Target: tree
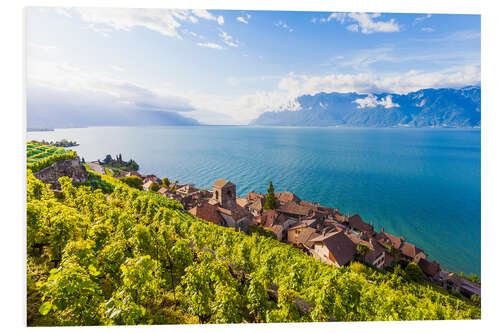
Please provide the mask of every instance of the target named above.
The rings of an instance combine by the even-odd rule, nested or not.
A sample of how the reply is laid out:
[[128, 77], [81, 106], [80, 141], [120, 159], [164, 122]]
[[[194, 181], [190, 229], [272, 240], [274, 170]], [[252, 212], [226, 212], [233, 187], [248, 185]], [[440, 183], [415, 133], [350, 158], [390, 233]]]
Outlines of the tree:
[[104, 160], [103, 159], [104, 164], [108, 164], [108, 163], [112, 162], [112, 158], [110, 154], [107, 154]]
[[169, 187], [171, 183], [169, 179], [169, 178], [166, 177], [162, 179], [162, 185], [167, 188], [169, 188]]
[[416, 263], [412, 262], [409, 262], [407, 266], [405, 272], [406, 270], [406, 276], [408, 280], [415, 281], [422, 281], [424, 277], [424, 275], [421, 269]]
[[472, 282], [478, 284], [480, 284], [480, 280], [479, 276], [473, 273], [471, 273], [469, 279]]
[[272, 181], [270, 181], [269, 186], [267, 191], [267, 195], [265, 197], [265, 203], [263, 209], [274, 209], [278, 208], [278, 204], [274, 193], [274, 187]]
[[124, 177], [120, 178], [120, 180], [131, 187], [141, 190], [142, 190], [142, 186], [143, 182], [141, 178], [137, 176], [126, 176], [128, 177]]
[[365, 260], [365, 257], [368, 253], [370, 249], [367, 245], [361, 243], [357, 245], [357, 252], [362, 259], [364, 263]]
[[52, 270], [48, 279], [41, 287], [44, 302], [39, 310], [42, 315], [46, 315], [52, 311], [56, 313], [54, 317], [59, 320], [62, 325], [70, 325], [74, 326], [85, 325], [95, 325], [99, 324], [98, 311], [98, 307], [102, 300], [101, 291], [98, 284], [93, 279], [93, 275], [99, 275], [97, 271], [89, 269], [88, 271], [77, 263], [78, 260], [74, 257], [70, 257], [57, 269]]
[[160, 186], [155, 182], [153, 182], [150, 187], [149, 190], [153, 192], [157, 192], [160, 188]]

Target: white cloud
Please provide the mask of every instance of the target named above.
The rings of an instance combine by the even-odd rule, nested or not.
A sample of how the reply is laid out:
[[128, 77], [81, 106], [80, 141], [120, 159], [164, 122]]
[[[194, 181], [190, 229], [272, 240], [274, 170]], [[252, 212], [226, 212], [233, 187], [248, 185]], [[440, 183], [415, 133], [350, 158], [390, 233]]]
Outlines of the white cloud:
[[245, 17], [240, 16], [236, 18], [236, 20], [242, 23], [247, 24], [249, 23], [249, 18], [250, 20], [251, 16], [250, 14], [246, 14]]
[[347, 13], [331, 13], [327, 19], [328, 23], [329, 22], [334, 19], [338, 21], [342, 24], [344, 23], [347, 16]]
[[238, 48], [239, 46], [238, 42], [233, 39], [234, 38], [222, 30], [220, 30], [220, 34], [219, 35], [223, 40], [223, 42], [227, 45], [231, 47]]
[[428, 15], [418, 17], [413, 21], [413, 25], [414, 25], [418, 24], [427, 19], [431, 18], [432, 15], [430, 14], [426, 14]]
[[214, 43], [206, 42], [207, 43], [202, 43], [198, 42], [197, 45], [201, 47], [205, 47], [215, 49], [220, 50], [224, 49], [224, 47], [218, 44]]
[[141, 110], [174, 111], [180, 112], [194, 110], [188, 100], [172, 92], [156, 88], [147, 87], [121, 79], [118, 75], [116, 69], [122, 69], [113, 65], [115, 73], [96, 72], [80, 68], [69, 63], [63, 63], [43, 61], [29, 57], [27, 64], [27, 84], [29, 88], [43, 88], [75, 95], [86, 96], [87, 101], [100, 101], [106, 104], [101, 106], [105, 108], [116, 108], [120, 105], [126, 105], [131, 108]]
[[335, 20], [343, 24], [347, 22], [354, 22], [346, 27], [351, 31], [356, 32], [360, 31], [364, 34], [370, 34], [376, 32], [396, 32], [400, 31], [400, 27], [398, 23], [393, 18], [387, 21], [380, 20], [381, 14], [379, 13], [331, 13], [327, 20], [328, 22], [334, 20]]
[[382, 106], [385, 108], [394, 108], [399, 107], [399, 104], [395, 103], [392, 102], [392, 96], [390, 95], [386, 96], [386, 97], [379, 100], [378, 100], [376, 96], [370, 94], [366, 97], [362, 99], [356, 99], [354, 102], [358, 104], [358, 108], [362, 109], [367, 108], [373, 108], [378, 106]]
[[237, 17], [236, 20], [242, 23], [247, 24], [248, 24], [248, 22], [245, 18], [241, 17]]
[[[145, 9], [119, 8], [75, 8], [74, 11], [80, 14], [83, 21], [87, 23], [89, 28], [94, 31], [108, 38], [111, 29], [125, 31], [130, 31], [136, 27], [143, 27], [160, 33], [166, 36], [182, 39], [177, 30], [182, 26], [181, 22], [190, 22], [194, 24], [199, 23], [199, 18], [216, 22], [220, 25], [224, 25], [224, 20], [222, 16], [216, 17], [208, 11], [199, 9], [193, 10]], [[69, 10], [62, 8], [55, 8], [56, 13], [62, 15], [71, 17]]]
[[275, 24], [275, 26], [280, 27], [284, 29], [290, 31], [288, 32], [292, 32], [295, 30], [289, 26], [284, 22], [280, 20], [279, 22]]
[[423, 27], [422, 29], [421, 27], [421, 31], [426, 32], [433, 32], [434, 30], [433, 28], [427, 27]]
[[201, 18], [209, 20], [213, 20], [215, 21], [217, 20], [216, 17], [206, 10], [202, 9], [196, 9], [191, 11], [193, 12], [192, 13], [198, 17]]
[[181, 25], [177, 20], [187, 19], [187, 16], [181, 11], [150, 9], [105, 8], [78, 8], [77, 10], [85, 22], [89, 23], [90, 26], [95, 28], [97, 24], [106, 25], [116, 30], [129, 31], [136, 27], [144, 27], [151, 30], [156, 31], [166, 36], [182, 39], [177, 30]]

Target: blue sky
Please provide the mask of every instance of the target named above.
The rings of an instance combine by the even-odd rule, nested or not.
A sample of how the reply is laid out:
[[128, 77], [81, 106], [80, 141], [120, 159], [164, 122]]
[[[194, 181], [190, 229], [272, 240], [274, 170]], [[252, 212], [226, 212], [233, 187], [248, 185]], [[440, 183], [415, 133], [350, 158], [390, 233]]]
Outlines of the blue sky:
[[71, 102], [80, 106], [99, 107], [104, 111], [119, 108], [129, 108], [179, 112], [205, 123], [220, 124], [245, 124], [264, 112], [300, 108], [296, 100], [299, 95], [335, 91], [368, 93], [381, 91], [404, 93], [424, 88], [457, 87], [480, 83], [480, 15], [472, 15], [302, 12], [140, 9], [71, 8], [27, 8], [27, 82], [29, 98], [49, 99], [52, 104]]

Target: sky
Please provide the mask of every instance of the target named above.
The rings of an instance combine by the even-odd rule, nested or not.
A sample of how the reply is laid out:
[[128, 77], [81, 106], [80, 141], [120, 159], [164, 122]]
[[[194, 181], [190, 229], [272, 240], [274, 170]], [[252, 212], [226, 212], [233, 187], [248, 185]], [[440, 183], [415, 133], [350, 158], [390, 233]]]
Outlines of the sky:
[[296, 97], [322, 92], [406, 93], [425, 88], [455, 88], [480, 84], [480, 15], [369, 13], [309, 12], [217, 10], [124, 9], [114, 8], [46, 8], [30, 7], [26, 11], [27, 90], [32, 104], [50, 101], [51, 105], [72, 105], [105, 110], [127, 109], [175, 112], [207, 124], [247, 124], [264, 112], [301, 109]]

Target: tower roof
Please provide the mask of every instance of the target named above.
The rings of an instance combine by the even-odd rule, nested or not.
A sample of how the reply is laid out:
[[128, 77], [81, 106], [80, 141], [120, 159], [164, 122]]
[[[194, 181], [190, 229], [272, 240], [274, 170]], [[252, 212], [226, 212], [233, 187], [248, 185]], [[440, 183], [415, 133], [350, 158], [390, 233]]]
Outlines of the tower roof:
[[221, 179], [219, 179], [213, 183], [213, 187], [220, 188], [226, 187], [227, 186], [234, 186], [234, 184], [227, 180]]

